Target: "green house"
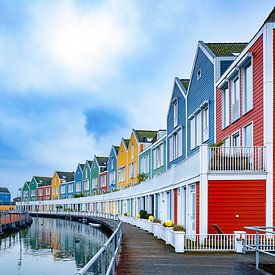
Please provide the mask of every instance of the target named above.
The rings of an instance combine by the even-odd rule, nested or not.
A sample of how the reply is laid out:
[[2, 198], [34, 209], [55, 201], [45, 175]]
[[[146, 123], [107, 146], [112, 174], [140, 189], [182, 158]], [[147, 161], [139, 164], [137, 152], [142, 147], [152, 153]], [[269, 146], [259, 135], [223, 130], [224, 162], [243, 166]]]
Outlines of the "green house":
[[32, 177], [32, 179], [29, 186], [30, 188], [30, 201], [36, 201], [37, 199], [37, 192], [38, 182], [37, 182], [35, 177]]
[[23, 186], [22, 190], [22, 194], [21, 194], [23, 202], [24, 201], [30, 201], [30, 181], [26, 181]]
[[95, 195], [99, 193], [99, 173], [106, 171], [107, 167], [108, 157], [99, 157], [95, 156], [93, 162], [91, 172], [91, 195]]
[[85, 165], [83, 171], [83, 181], [82, 179], [83, 184], [82, 189], [82, 193], [85, 195], [83, 196], [87, 196], [91, 194], [91, 170], [93, 165], [93, 161], [89, 160], [86, 160]]

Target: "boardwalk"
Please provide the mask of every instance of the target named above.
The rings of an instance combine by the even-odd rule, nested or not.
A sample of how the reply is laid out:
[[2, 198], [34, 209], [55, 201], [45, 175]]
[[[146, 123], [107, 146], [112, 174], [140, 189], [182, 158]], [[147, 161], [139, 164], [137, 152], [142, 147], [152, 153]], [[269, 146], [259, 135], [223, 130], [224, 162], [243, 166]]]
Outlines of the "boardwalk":
[[[246, 255], [231, 253], [194, 253], [176, 254], [171, 246], [166, 245], [164, 242], [153, 237], [153, 235], [131, 225], [123, 223], [123, 237], [122, 248], [120, 253], [117, 274], [121, 275], [132, 274], [151, 274], [161, 274], [208, 274], [268, 274], [262, 271], [256, 271], [254, 266], [255, 262], [255, 254]], [[268, 258], [266, 259], [272, 261], [273, 259]]]

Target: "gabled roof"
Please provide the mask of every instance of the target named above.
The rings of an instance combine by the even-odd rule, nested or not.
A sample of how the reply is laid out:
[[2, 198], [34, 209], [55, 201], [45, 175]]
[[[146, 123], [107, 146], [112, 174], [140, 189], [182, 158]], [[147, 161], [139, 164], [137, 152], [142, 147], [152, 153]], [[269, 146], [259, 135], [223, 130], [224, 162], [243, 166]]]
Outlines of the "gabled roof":
[[205, 44], [210, 50], [214, 56], [219, 57], [226, 57], [230, 56], [235, 57], [245, 48], [248, 43], [246, 42], [238, 42], [234, 43], [205, 43]]
[[38, 185], [38, 187], [47, 186], [51, 185], [51, 182], [52, 178], [50, 177], [46, 177], [34, 176], [34, 178], [36, 181]]
[[93, 162], [94, 161], [89, 160], [86, 161], [90, 167], [91, 169]]
[[126, 148], [127, 150], [129, 145], [130, 139], [126, 139], [122, 138], [122, 139], [126, 146]]
[[190, 83], [190, 79], [180, 79], [180, 80], [181, 83], [187, 92], [189, 84]]
[[10, 190], [9, 192], [8, 188], [4, 187], [0, 187], [0, 193], [9, 193], [10, 195]]
[[73, 181], [74, 179], [75, 173], [73, 172], [68, 172], [56, 171], [57, 174], [60, 179], [65, 179], [67, 181]]
[[113, 146], [116, 153], [118, 154], [119, 148], [119, 146]]
[[107, 166], [108, 158], [109, 157], [101, 157], [103, 156], [99, 157], [96, 156], [97, 161], [100, 167], [101, 166]]
[[151, 143], [154, 138], [157, 134], [157, 131], [153, 130], [135, 130], [134, 128], [133, 132], [134, 131], [137, 137], [138, 141], [138, 142], [147, 143]]
[[267, 23], [275, 22], [275, 6], [269, 15], [264, 22], [264, 24]]
[[80, 168], [81, 166], [82, 171], [83, 171], [85, 164], [79, 164]]

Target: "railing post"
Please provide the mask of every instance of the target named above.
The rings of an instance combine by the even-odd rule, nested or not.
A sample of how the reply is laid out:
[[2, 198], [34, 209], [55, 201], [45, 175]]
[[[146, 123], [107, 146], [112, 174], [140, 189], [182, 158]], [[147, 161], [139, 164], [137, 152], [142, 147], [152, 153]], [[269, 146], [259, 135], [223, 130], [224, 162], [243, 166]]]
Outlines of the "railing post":
[[259, 267], [260, 259], [259, 244], [259, 232], [260, 231], [256, 230], [256, 268], [258, 271]]
[[101, 273], [99, 274], [105, 275], [105, 248], [103, 252], [101, 255]]

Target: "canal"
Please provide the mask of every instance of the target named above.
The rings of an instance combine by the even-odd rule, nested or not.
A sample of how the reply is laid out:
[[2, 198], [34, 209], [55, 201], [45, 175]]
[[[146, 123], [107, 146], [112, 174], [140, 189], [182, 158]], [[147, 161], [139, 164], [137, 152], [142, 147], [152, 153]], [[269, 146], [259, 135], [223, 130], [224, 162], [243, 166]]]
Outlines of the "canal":
[[7, 237], [0, 239], [0, 274], [19, 275], [42, 275], [56, 274], [61, 275], [70, 274], [74, 274], [85, 265], [100, 248], [109, 237], [99, 228], [94, 228], [89, 225], [78, 222], [60, 219], [40, 218], [33, 218], [33, 222], [30, 227], [19, 232], [12, 234]]

